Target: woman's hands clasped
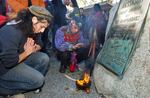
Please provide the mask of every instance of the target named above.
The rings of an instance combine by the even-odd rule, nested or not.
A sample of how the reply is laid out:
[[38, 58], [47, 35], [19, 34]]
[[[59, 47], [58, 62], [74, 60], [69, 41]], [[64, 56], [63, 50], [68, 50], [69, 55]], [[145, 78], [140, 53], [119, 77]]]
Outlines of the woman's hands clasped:
[[78, 43], [74, 45], [73, 48], [73, 49], [77, 49], [83, 47], [85, 45], [82, 43]]
[[27, 55], [31, 55], [29, 54], [36, 52], [36, 46], [37, 46], [32, 38], [27, 38], [27, 40], [24, 46], [24, 51]]

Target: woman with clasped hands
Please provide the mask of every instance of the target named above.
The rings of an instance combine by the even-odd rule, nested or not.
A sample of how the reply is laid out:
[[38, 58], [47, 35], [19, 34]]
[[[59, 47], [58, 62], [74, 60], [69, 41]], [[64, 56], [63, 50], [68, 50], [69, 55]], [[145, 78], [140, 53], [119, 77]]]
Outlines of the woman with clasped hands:
[[30, 91], [38, 89], [42, 87], [44, 83], [44, 77], [46, 74], [49, 67], [49, 57], [44, 53], [38, 51], [41, 49], [42, 45], [40, 38], [42, 32], [44, 32], [45, 28], [47, 28], [50, 22], [52, 17], [51, 15], [45, 8], [37, 6], [30, 6], [29, 8], [21, 10], [18, 14], [16, 19], [9, 22], [4, 26], [0, 29], [0, 95], [13, 95]]

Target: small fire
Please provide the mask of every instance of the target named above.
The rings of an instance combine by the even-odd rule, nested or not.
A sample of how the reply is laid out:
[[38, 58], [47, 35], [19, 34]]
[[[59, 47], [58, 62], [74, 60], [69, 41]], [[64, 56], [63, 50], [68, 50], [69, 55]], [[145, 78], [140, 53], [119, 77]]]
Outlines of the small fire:
[[90, 90], [91, 82], [89, 74], [85, 73], [84, 72], [83, 79], [76, 80], [76, 85], [78, 90], [83, 90], [87, 93], [90, 93]]

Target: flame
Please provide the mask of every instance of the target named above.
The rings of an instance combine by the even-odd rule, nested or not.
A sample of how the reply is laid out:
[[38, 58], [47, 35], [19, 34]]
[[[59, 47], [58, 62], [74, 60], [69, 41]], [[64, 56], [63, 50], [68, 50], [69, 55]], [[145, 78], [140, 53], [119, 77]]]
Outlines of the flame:
[[90, 79], [90, 76], [86, 73], [84, 73], [84, 78], [82, 79], [86, 82], [84, 83], [89, 83]]
[[84, 80], [77, 80], [77, 84], [81, 86], [83, 86], [84, 82]]
[[78, 89], [85, 90], [85, 92], [90, 93], [90, 86], [91, 84], [90, 75], [86, 73], [84, 73], [83, 78], [83, 79], [76, 80], [76, 84], [78, 88]]
[[82, 86], [83, 86], [85, 82], [85, 84], [89, 83], [90, 79], [90, 76], [86, 73], [84, 73], [83, 78], [84, 79], [80, 79], [76, 81], [77, 83], [78, 84]]

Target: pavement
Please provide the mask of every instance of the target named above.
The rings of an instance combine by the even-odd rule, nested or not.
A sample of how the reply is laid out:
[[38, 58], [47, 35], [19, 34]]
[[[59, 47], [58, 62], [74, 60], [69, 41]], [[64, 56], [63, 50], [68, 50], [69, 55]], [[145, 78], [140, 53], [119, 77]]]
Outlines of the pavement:
[[[72, 80], [72, 78], [75, 79], [79, 79], [81, 77], [82, 73], [82, 71], [78, 71], [80, 70], [73, 72], [75, 73], [71, 73], [70, 74], [69, 69], [65, 74], [59, 73], [59, 69], [60, 63], [55, 57], [56, 56], [51, 56], [50, 59], [50, 63], [51, 65], [49, 70], [46, 76], [45, 84], [43, 88], [42, 87], [42, 92], [41, 92], [38, 94], [36, 94], [32, 92], [25, 93], [25, 98], [101, 98], [101, 97], [96, 91], [94, 84], [93, 77], [91, 77], [92, 83], [91, 87], [91, 91], [88, 95], [85, 91], [79, 90], [76, 89], [75, 81]], [[83, 63], [78, 65], [80, 65], [80, 67], [82, 67], [85, 65]], [[71, 79], [65, 76], [66, 75], [70, 77], [71, 77]]]

